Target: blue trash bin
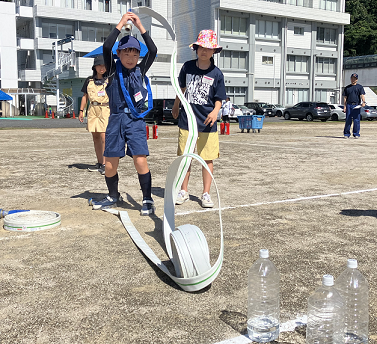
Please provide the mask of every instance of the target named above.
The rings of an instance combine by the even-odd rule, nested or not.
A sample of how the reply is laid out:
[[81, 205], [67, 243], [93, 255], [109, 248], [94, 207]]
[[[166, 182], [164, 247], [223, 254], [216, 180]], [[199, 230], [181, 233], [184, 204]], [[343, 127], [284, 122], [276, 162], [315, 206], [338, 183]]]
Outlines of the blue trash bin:
[[252, 124], [251, 128], [253, 132], [257, 132], [255, 131], [258, 130], [258, 134], [259, 133], [263, 126], [263, 122], [265, 117], [264, 115], [252, 115]]

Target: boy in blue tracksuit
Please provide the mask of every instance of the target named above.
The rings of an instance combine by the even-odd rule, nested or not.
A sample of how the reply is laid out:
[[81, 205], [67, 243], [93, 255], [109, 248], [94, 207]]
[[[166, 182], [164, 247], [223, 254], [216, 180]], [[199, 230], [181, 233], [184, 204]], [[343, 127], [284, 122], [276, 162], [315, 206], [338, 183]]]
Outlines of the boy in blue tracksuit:
[[[137, 15], [131, 12], [127, 12], [107, 38], [103, 46], [104, 63], [109, 74], [108, 84], [106, 91], [109, 97], [109, 104], [111, 113], [106, 131], [105, 147], [104, 156], [106, 157], [105, 178], [109, 193], [103, 200], [90, 202], [96, 210], [115, 206], [123, 200], [118, 190], [118, 183], [119, 179], [117, 171], [120, 158], [126, 155], [132, 157], [136, 168], [143, 196], [141, 215], [153, 214], [155, 209], [153, 200], [151, 196], [151, 174], [148, 167], [147, 160], [149, 153], [146, 136], [145, 121], [138, 115], [142, 113], [148, 91], [143, 86], [144, 76], [152, 64], [157, 53], [157, 48], [149, 35], [146, 31]], [[140, 32], [148, 49], [147, 54], [139, 64], [140, 44], [138, 40], [131, 36], [125, 36], [119, 42], [117, 53], [120, 61], [115, 62], [112, 52], [112, 48], [122, 28], [130, 19]], [[124, 150], [127, 143], [127, 151]]]

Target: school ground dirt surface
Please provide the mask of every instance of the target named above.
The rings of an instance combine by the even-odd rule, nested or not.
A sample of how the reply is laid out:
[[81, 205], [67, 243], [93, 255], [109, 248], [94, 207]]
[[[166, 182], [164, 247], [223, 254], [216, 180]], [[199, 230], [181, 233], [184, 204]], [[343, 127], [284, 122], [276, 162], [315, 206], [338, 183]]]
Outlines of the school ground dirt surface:
[[[196, 293], [184, 292], [148, 260], [134, 244], [117, 216], [101, 211], [93, 211], [88, 205], [88, 198], [102, 198], [107, 192], [104, 177], [86, 169], [96, 163], [91, 135], [83, 128], [43, 129], [0, 129], [0, 208], [46, 210], [58, 212], [63, 220], [59, 227], [31, 233], [6, 231], [0, 219], [0, 344], [125, 343], [186, 344], [211, 344], [230, 341], [246, 333], [247, 295], [247, 271], [258, 257], [259, 248], [267, 248], [281, 275], [281, 323], [306, 315], [307, 298], [321, 283], [322, 274], [333, 274], [336, 278], [345, 267], [347, 258], [357, 258], [360, 269], [369, 281], [370, 344], [377, 342], [376, 232], [377, 228], [377, 122], [361, 122], [361, 139], [343, 139], [343, 122], [321, 122], [277, 121], [265, 123], [260, 133], [240, 133], [237, 124], [231, 124], [231, 136], [220, 136], [220, 158], [215, 161], [215, 178], [220, 190], [225, 242], [224, 262], [220, 274], [210, 287]], [[127, 211], [134, 225], [159, 258], [171, 268], [162, 237], [163, 199], [167, 169], [176, 156], [177, 126], [160, 126], [158, 140], [149, 140], [150, 156], [148, 160], [153, 182], [152, 192], [157, 207], [156, 216], [140, 217], [141, 192], [132, 160], [126, 157], [120, 161], [120, 191], [125, 201], [118, 209]], [[209, 244], [212, 264], [217, 258], [220, 248], [220, 232], [218, 210], [204, 211], [200, 205], [202, 186], [200, 165], [194, 161], [189, 187], [190, 201], [176, 207], [176, 225], [191, 223], [198, 226], [204, 233]], [[282, 332], [279, 338], [279, 344], [305, 344], [305, 327], [299, 327], [294, 331]], [[216, 198], [213, 186], [211, 196]]]

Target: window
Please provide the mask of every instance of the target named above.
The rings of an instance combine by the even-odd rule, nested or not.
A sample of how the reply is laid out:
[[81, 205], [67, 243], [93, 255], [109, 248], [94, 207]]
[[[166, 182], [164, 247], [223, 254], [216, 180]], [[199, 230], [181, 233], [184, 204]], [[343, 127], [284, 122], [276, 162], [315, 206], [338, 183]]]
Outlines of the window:
[[44, 38], [61, 39], [74, 35], [74, 33], [73, 26], [71, 25], [58, 24], [54, 23], [43, 22], [42, 25], [42, 37]]
[[319, 102], [323, 102], [327, 103], [328, 102], [327, 98], [327, 94], [328, 90], [324, 89], [325, 90], [320, 89], [316, 89], [315, 92], [315, 101]]
[[304, 35], [304, 27], [294, 27], [294, 35]]
[[321, 74], [336, 74], [336, 59], [332, 58], [321, 57], [317, 57], [316, 60], [316, 73]]
[[73, 0], [60, 0], [60, 7], [69, 8], [74, 8]]
[[238, 17], [234, 17], [222, 15], [220, 16], [221, 26], [221, 31], [220, 29], [221, 34], [238, 35], [242, 35], [246, 36], [247, 32], [247, 20], [246, 18]]
[[147, 7], [151, 7], [150, 2], [150, 0], [145, 0], [145, 6]]
[[98, 7], [99, 5], [98, 10], [101, 12], [110, 12], [110, 0], [99, 0], [98, 3]]
[[306, 56], [287, 55], [287, 72], [291, 72], [306, 73], [308, 72], [309, 63], [308, 62], [309, 58]]
[[263, 38], [269, 38], [278, 39], [279, 37], [279, 22], [261, 20], [257, 20], [256, 23], [256, 37]]
[[246, 56], [247, 56], [246, 52], [232, 51], [226, 50], [222, 50], [220, 54], [219, 62], [220, 68], [231, 69], [246, 69]]
[[265, 65], [273, 65], [273, 57], [271, 56], [262, 56], [262, 64]]
[[85, 9], [88, 10], [92, 10], [92, 0], [84, 0], [85, 2]]
[[137, 6], [140, 7], [142, 6], [142, 2], [140, 0], [138, 3], [137, 1]]
[[291, 5], [307, 7], [310, 7], [310, 1], [308, 0], [287, 0], [287, 3], [291, 4]]
[[336, 44], [337, 40], [336, 41], [337, 30], [328, 28], [318, 27], [317, 30], [317, 42], [320, 43], [332, 44]]
[[84, 26], [82, 26], [82, 41], [98, 42], [103, 43], [110, 32], [110, 30], [108, 27], [100, 28]]
[[227, 86], [226, 89], [226, 94], [230, 99], [233, 104], [239, 105], [243, 105], [245, 101], [246, 89], [245, 87], [231, 87]]
[[127, 0], [118, 0], [117, 2], [117, 6], [118, 14], [119, 12], [122, 16], [123, 15], [127, 12]]
[[297, 103], [300, 102], [308, 101], [309, 99], [309, 89], [293, 89], [287, 88], [286, 93], [286, 104], [292, 105]]
[[337, 11], [337, 5], [338, 1], [336, 0], [320, 0], [320, 9], [328, 10], [333, 11]]
[[45, 0], [45, 5], [48, 6], [54, 6], [54, 0]]

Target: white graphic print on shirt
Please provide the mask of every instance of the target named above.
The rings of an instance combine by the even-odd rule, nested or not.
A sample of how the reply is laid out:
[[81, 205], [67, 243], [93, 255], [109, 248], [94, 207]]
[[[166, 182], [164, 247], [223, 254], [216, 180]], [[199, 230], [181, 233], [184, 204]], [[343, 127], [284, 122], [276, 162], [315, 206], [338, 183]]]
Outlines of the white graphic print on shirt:
[[204, 75], [200, 75], [186, 74], [186, 87], [185, 96], [189, 103], [193, 104], [204, 105], [208, 103], [208, 99], [210, 88], [213, 83], [213, 78], [208, 77]]

